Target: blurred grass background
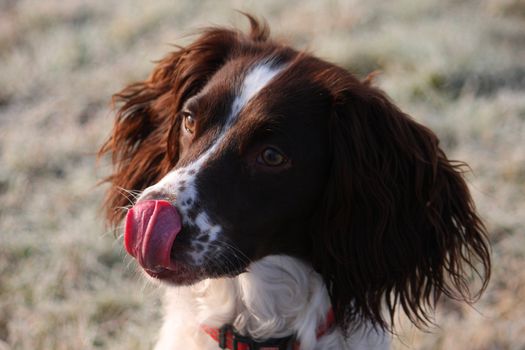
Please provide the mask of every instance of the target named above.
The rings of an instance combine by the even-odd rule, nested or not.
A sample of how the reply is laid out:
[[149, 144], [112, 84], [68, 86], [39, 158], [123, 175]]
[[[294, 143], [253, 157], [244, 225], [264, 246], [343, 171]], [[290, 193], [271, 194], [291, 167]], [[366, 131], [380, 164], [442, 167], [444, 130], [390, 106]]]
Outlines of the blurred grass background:
[[243, 10], [267, 19], [275, 36], [343, 66], [361, 77], [376, 69], [382, 72], [376, 81], [405, 111], [437, 132], [450, 158], [468, 161], [473, 170], [469, 180], [477, 205], [489, 228], [493, 249], [494, 270], [490, 287], [474, 309], [448, 300], [441, 303], [435, 318], [439, 326], [425, 333], [413, 328], [402, 319], [395, 349], [525, 349], [525, 121], [525, 4], [524, 0], [316, 1], [223, 1], [159, 0], [154, 2], [105, 0], [81, 1], [0, 0], [0, 349], [147, 349], [152, 346], [161, 321], [158, 290], [146, 285], [123, 254], [122, 243], [104, 228], [100, 208], [104, 187], [95, 183], [109, 173], [107, 161], [96, 167], [94, 154], [111, 129], [112, 117], [109, 105], [110, 95], [129, 82], [145, 78], [156, 60], [173, 48], [168, 44], [189, 42], [185, 35], [201, 27], [216, 24], [247, 28], [246, 20], [233, 9]]

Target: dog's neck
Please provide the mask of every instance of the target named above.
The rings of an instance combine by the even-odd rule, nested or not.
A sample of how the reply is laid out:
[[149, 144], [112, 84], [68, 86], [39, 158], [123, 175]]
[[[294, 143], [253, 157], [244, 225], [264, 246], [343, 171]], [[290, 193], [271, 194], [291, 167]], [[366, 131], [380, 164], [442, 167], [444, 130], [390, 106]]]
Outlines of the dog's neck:
[[200, 329], [202, 325], [218, 328], [225, 324], [232, 324], [238, 332], [256, 339], [279, 338], [294, 334], [301, 345], [301, 350], [328, 349], [345, 349], [344, 337], [337, 328], [317, 340], [317, 330], [324, 322], [331, 305], [325, 285], [321, 277], [311, 267], [297, 259], [286, 256], [270, 256], [250, 265], [248, 271], [233, 278], [208, 279], [190, 287], [169, 288], [166, 294], [166, 318], [155, 350], [169, 350], [178, 348], [193, 349], [218, 349], [218, 344]]

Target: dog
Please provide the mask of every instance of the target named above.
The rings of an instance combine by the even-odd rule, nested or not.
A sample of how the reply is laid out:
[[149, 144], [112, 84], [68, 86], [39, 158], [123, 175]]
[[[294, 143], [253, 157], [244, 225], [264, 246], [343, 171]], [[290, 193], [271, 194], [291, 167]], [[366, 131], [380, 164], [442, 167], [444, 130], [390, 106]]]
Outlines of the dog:
[[[155, 349], [388, 349], [395, 316], [400, 309], [420, 328], [432, 324], [431, 311], [442, 294], [472, 303], [486, 287], [490, 274], [490, 253], [486, 230], [476, 210], [463, 176], [464, 163], [448, 160], [435, 134], [396, 107], [369, 79], [361, 81], [344, 69], [269, 38], [268, 26], [247, 15], [252, 28], [248, 34], [232, 29], [216, 27], [203, 30], [195, 41], [160, 60], [147, 80], [129, 85], [113, 97], [118, 107], [114, 128], [99, 154], [111, 154], [114, 167], [106, 200], [108, 222], [115, 225], [125, 220], [124, 246], [146, 274], [166, 286], [165, 319]], [[481, 280], [480, 291], [470, 291], [467, 282], [473, 270]], [[129, 204], [125, 192], [138, 193], [138, 198], [126, 214], [115, 209]]]

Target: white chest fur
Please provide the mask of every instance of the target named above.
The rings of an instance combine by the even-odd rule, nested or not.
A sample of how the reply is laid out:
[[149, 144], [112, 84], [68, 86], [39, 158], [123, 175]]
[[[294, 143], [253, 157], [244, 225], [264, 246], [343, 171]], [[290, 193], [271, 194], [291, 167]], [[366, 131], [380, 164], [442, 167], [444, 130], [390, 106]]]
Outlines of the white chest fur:
[[389, 340], [387, 335], [370, 330], [365, 325], [345, 341], [338, 328], [316, 340], [316, 331], [323, 322], [331, 305], [323, 280], [313, 269], [297, 259], [286, 256], [276, 256], [267, 257], [251, 265], [249, 271], [233, 278], [208, 279], [189, 287], [167, 288], [165, 299], [165, 320], [155, 350], [172, 350], [176, 349], [197, 350], [219, 350], [217, 343], [201, 330], [200, 325], [219, 327], [226, 323], [232, 323], [241, 334], [249, 334], [255, 338], [282, 337], [292, 334], [296, 335], [301, 344], [301, 350], [362, 349], [389, 349]]

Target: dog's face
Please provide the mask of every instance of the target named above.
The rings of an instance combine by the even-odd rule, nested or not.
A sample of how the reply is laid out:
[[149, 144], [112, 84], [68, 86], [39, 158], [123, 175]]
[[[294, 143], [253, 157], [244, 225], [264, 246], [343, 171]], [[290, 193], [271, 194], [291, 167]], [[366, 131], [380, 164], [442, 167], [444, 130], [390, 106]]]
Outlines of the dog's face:
[[114, 210], [129, 204], [125, 191], [139, 192], [140, 196], [126, 215], [125, 248], [151, 276], [173, 284], [190, 284], [205, 278], [235, 275], [245, 270], [249, 263], [271, 254], [286, 254], [298, 257], [312, 265], [325, 279], [338, 324], [345, 330], [352, 321], [365, 319], [382, 327], [388, 327], [383, 308], [392, 316], [399, 304], [415, 324], [428, 321], [428, 306], [432, 307], [441, 293], [469, 299], [467, 266], [477, 271], [485, 287], [489, 277], [490, 262], [484, 227], [474, 208], [460, 165], [447, 159], [435, 134], [402, 112], [379, 90], [357, 79], [342, 68], [269, 40], [267, 30], [251, 19], [252, 30], [249, 35], [227, 29], [213, 28], [206, 31], [192, 44], [169, 55], [159, 62], [147, 80], [130, 85], [114, 97], [120, 105], [112, 135], [100, 152], [111, 152], [114, 167], [106, 204], [110, 223], [116, 224], [123, 219], [123, 213]]
[[[327, 121], [326, 114], [331, 102], [328, 92], [321, 89], [307, 72], [303, 61], [290, 62], [274, 53], [270, 56], [250, 55], [229, 61], [215, 73], [198, 93], [185, 100], [179, 113], [180, 122], [178, 136], [179, 149], [178, 160], [173, 169], [157, 183], [145, 189], [139, 199], [138, 204], [128, 215], [126, 237], [129, 249], [150, 275], [178, 284], [185, 284], [207, 277], [239, 273], [253, 260], [275, 253], [298, 255], [307, 254], [301, 241], [306, 239], [315, 207], [319, 202], [327, 180], [328, 158]], [[166, 200], [176, 209], [170, 223], [156, 224], [151, 217], [155, 212], [153, 200]], [[167, 246], [171, 246], [169, 259], [163, 261], [147, 255], [163, 255]], [[155, 236], [150, 244], [141, 237], [146, 234]], [[148, 231], [139, 228], [149, 225], [162, 227]], [[166, 208], [168, 217], [174, 209]]]

